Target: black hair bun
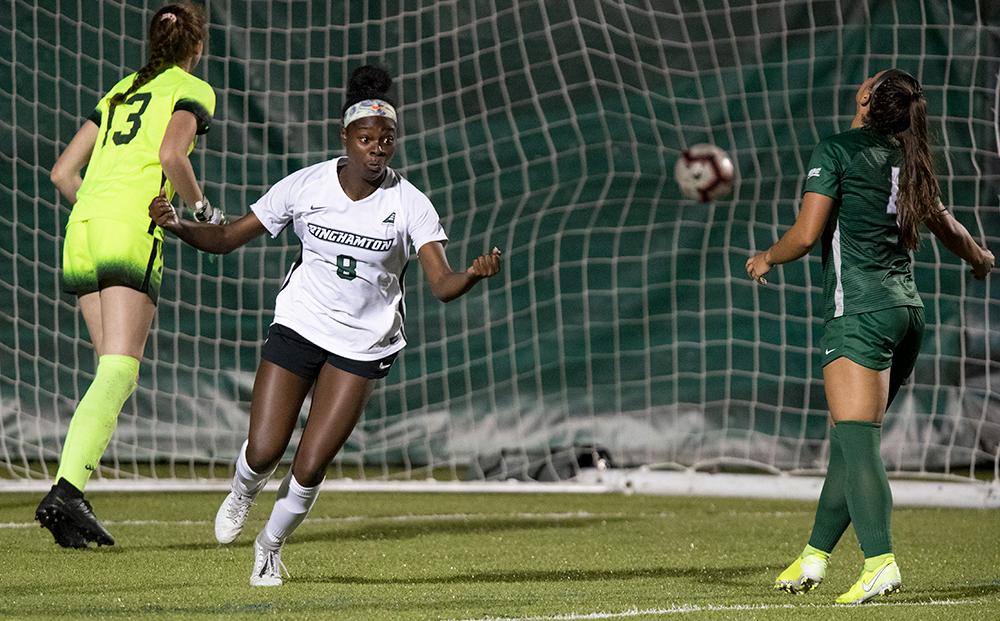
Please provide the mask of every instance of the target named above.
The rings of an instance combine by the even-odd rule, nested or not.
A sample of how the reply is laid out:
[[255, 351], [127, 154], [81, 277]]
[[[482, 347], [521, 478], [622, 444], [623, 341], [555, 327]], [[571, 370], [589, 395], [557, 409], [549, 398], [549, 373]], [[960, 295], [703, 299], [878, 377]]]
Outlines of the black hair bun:
[[359, 101], [369, 99], [385, 99], [386, 94], [392, 86], [392, 79], [388, 72], [380, 67], [372, 65], [365, 65], [359, 67], [352, 72], [347, 89], [347, 101]]

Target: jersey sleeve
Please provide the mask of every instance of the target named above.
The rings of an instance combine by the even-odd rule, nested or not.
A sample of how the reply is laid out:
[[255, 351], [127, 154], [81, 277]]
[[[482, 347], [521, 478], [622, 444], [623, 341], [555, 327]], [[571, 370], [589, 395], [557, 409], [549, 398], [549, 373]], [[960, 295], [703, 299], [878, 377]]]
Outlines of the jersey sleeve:
[[294, 214], [294, 200], [300, 185], [299, 180], [301, 176], [299, 171], [284, 178], [275, 184], [260, 198], [250, 208], [273, 238], [280, 234], [283, 229], [291, 222]]
[[418, 251], [424, 244], [435, 241], [446, 243], [449, 239], [440, 223], [440, 219], [431, 201], [421, 192], [414, 187], [407, 198], [410, 203], [407, 232], [414, 249]]
[[86, 119], [93, 122], [100, 127], [103, 119], [107, 114], [112, 96], [116, 93], [125, 91], [132, 83], [136, 74], [132, 73], [124, 77], [99, 99], [94, 108]]
[[110, 97], [114, 89], [111, 90], [98, 100], [98, 101], [94, 108], [86, 119], [94, 122], [99, 128], [108, 108]]
[[175, 112], [181, 110], [192, 113], [196, 117], [197, 123], [196, 133], [200, 135], [208, 132], [214, 114], [216, 99], [214, 91], [209, 84], [201, 80], [195, 79], [187, 83], [182, 91], [178, 94], [174, 108]]
[[809, 161], [807, 175], [804, 186], [803, 194], [813, 192], [839, 200], [841, 195], [840, 188], [844, 170], [836, 143], [830, 140], [825, 140], [815, 148]]

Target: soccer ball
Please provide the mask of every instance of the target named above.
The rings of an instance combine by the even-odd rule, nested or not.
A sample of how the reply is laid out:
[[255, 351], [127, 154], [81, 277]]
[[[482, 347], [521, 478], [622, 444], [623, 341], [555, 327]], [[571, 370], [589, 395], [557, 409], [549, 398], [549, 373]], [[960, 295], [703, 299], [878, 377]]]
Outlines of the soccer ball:
[[727, 194], [732, 191], [735, 168], [732, 161], [726, 152], [715, 145], [702, 143], [693, 145], [682, 152], [675, 165], [675, 179], [683, 194], [688, 198], [702, 202], [709, 202]]

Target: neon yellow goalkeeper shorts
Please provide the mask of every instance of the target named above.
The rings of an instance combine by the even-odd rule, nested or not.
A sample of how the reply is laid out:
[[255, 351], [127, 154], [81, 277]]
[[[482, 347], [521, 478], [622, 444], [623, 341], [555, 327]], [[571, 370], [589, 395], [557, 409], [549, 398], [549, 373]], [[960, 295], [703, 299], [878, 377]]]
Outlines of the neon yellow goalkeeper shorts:
[[66, 227], [63, 257], [63, 290], [69, 293], [83, 295], [113, 286], [124, 286], [146, 293], [156, 305], [162, 281], [163, 262], [162, 257], [163, 230], [151, 224], [144, 229], [135, 223], [106, 218], [93, 218], [88, 220], [72, 221]]

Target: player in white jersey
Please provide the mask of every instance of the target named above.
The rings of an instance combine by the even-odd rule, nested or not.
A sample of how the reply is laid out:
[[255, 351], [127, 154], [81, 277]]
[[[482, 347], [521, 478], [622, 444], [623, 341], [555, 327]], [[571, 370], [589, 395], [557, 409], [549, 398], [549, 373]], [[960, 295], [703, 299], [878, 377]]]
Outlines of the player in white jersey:
[[342, 139], [347, 155], [302, 169], [277, 182], [241, 219], [219, 227], [180, 219], [170, 203], [160, 196], [150, 204], [150, 218], [188, 243], [206, 252], [227, 253], [266, 232], [275, 237], [290, 224], [302, 243], [302, 253], [290, 269], [275, 304], [275, 318], [265, 342], [252, 393], [249, 433], [237, 459], [233, 487], [217, 513], [215, 529], [219, 543], [233, 542], [244, 525], [250, 507], [286, 449], [306, 395], [315, 387], [309, 414], [289, 473], [283, 482], [269, 520], [256, 538], [252, 586], [275, 586], [283, 583], [280, 548], [314, 504], [329, 464], [355, 427], [377, 379], [385, 377], [399, 351], [406, 345], [402, 275], [414, 248], [435, 296], [445, 302], [463, 295], [477, 282], [500, 272], [500, 250], [477, 258], [466, 271], [453, 272], [444, 253], [445, 235], [431, 201], [387, 165], [395, 151], [396, 112], [386, 95], [392, 80], [383, 69], [364, 65], [352, 74], [343, 111]]

